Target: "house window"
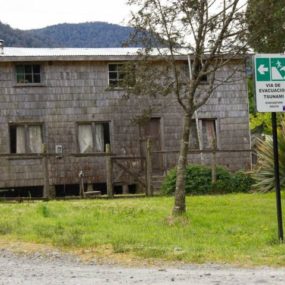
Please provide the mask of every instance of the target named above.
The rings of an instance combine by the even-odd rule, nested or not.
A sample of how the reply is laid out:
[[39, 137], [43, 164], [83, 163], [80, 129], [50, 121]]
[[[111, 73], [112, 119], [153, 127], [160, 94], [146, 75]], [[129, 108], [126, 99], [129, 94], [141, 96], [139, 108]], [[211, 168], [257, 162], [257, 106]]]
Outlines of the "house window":
[[[216, 120], [214, 119], [199, 119], [198, 128], [199, 126], [200, 133], [201, 139], [200, 137], [201, 142], [202, 146], [201, 144], [202, 149], [212, 149], [217, 145], [216, 124]], [[200, 149], [199, 140], [199, 135], [196, 122], [197, 121], [193, 120], [191, 126], [190, 134], [189, 147], [191, 149]]]
[[[189, 69], [189, 65], [188, 62], [185, 62], [182, 67], [182, 72], [184, 75], [185, 76], [189, 79], [190, 79]], [[201, 83], [207, 83], [208, 81], [208, 75], [203, 75], [201, 78]], [[199, 73], [202, 68], [201, 62], [198, 66], [197, 74]], [[192, 73], [194, 72], [193, 69], [193, 61], [191, 61], [192, 67]]]
[[125, 63], [113, 63], [108, 65], [109, 69], [109, 86], [112, 87], [129, 87], [134, 86], [135, 82], [135, 69], [134, 65], [130, 65]]
[[79, 149], [80, 153], [100, 152], [104, 152], [105, 150], [105, 146], [110, 143], [110, 138], [109, 123], [105, 122], [103, 123], [93, 122], [91, 123], [83, 123], [78, 125], [78, 137]]
[[202, 131], [203, 129], [202, 136], [203, 148], [206, 149], [213, 149], [216, 145], [217, 144], [216, 139], [216, 127], [215, 120], [207, 119], [203, 119], [202, 122]]
[[41, 83], [41, 66], [38, 64], [22, 64], [20, 65], [16, 65], [16, 79], [17, 83], [22, 84], [36, 84]]
[[[202, 75], [201, 79], [201, 83], [207, 83], [208, 81], [208, 76], [206, 75]], [[202, 68], [202, 64], [200, 63], [199, 62], [198, 68], [198, 72], [200, 72]]]
[[10, 152], [13, 153], [41, 153], [42, 151], [43, 138], [42, 137], [42, 126], [40, 125], [32, 125], [22, 124], [20, 125], [10, 125]]

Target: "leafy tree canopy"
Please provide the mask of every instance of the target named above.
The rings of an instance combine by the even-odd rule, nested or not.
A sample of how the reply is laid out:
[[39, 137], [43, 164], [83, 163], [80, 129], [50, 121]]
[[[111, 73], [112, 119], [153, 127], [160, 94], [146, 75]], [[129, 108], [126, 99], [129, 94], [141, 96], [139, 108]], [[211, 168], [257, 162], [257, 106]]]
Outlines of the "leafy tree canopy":
[[[246, 19], [248, 27], [248, 32], [247, 36], [249, 45], [253, 48], [255, 52], [264, 53], [281, 53], [285, 51], [285, 4], [284, 0], [248, 0], [248, 4], [246, 14]], [[248, 87], [250, 107], [250, 127], [253, 132], [271, 134], [271, 113], [257, 113], [255, 110], [254, 94], [253, 85], [253, 79], [248, 79]], [[278, 126], [284, 118], [283, 114], [278, 113]]]
[[246, 15], [248, 26], [249, 33], [248, 34], [248, 40], [249, 44], [256, 52], [275, 53], [284, 52], [285, 48], [285, 5], [284, 0], [248, 0], [248, 5]]

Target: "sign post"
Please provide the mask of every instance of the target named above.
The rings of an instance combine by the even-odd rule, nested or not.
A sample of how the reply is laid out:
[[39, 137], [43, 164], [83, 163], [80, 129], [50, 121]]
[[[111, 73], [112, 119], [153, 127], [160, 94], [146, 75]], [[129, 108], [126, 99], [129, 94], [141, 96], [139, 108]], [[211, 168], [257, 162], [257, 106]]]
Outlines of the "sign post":
[[258, 112], [272, 112], [272, 125], [273, 145], [274, 165], [276, 201], [278, 228], [278, 237], [281, 242], [283, 242], [283, 226], [282, 215], [281, 194], [280, 187], [279, 168], [278, 149], [277, 126], [276, 112], [285, 112], [285, 55], [277, 54], [256, 54], [254, 58], [255, 74], [256, 106]]

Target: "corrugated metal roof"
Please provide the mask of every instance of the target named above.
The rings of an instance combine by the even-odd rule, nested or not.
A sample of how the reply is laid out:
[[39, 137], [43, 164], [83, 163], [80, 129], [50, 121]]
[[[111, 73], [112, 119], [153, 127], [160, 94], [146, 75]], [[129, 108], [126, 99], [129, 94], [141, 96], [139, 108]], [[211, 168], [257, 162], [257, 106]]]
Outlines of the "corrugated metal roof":
[[[33, 48], [11, 47], [0, 48], [0, 62], [32, 61], [34, 60], [41, 61], [50, 60], [61, 61], [70, 60], [74, 61], [91, 60], [104, 60], [102, 61], [111, 60], [137, 60], [137, 56], [144, 53], [142, 48]], [[175, 58], [180, 59], [187, 60], [189, 53], [189, 49], [182, 48], [175, 51]], [[155, 57], [161, 57], [169, 55], [169, 51], [166, 47], [158, 50], [156, 49], [152, 50], [150, 54]], [[236, 58], [242, 59], [244, 56], [236, 56]], [[223, 57], [228, 55], [224, 55], [220, 55]]]
[[120, 56], [137, 55], [141, 48], [29, 48], [7, 47], [3, 47], [3, 53], [0, 53], [0, 57], [46, 57], [69, 56]]

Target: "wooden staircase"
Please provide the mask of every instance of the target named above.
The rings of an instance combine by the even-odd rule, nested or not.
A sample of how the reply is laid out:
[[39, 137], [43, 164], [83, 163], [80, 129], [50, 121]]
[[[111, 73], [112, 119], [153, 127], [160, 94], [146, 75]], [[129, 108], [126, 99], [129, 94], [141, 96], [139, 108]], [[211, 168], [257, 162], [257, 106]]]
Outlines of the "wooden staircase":
[[152, 181], [153, 193], [155, 194], [159, 194], [160, 192], [160, 188], [162, 184], [165, 177], [163, 174], [153, 174], [152, 177]]

